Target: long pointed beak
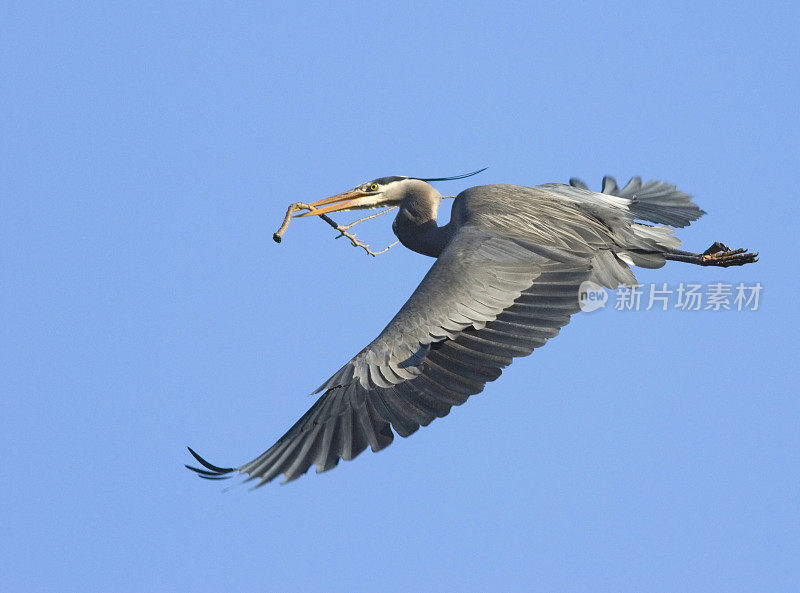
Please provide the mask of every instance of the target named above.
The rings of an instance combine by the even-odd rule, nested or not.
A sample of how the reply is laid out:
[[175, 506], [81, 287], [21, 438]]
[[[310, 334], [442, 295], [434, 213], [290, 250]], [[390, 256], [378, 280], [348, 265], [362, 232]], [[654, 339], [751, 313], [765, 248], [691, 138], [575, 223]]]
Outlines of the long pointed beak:
[[314, 209], [310, 211], [297, 216], [303, 217], [319, 215], [344, 210], [360, 208], [360, 199], [371, 195], [370, 193], [358, 190], [351, 190], [346, 192], [316, 201], [308, 204]]

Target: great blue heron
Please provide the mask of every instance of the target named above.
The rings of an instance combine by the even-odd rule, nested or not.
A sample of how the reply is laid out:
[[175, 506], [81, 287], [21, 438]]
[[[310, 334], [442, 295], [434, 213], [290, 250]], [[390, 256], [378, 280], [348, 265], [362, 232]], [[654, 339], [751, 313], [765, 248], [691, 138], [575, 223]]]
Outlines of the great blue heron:
[[612, 177], [603, 178], [602, 193], [591, 192], [580, 180], [570, 179], [570, 185], [553, 183], [532, 187], [493, 185], [471, 187], [454, 199], [449, 223], [437, 226], [437, 213], [443, 198], [429, 182], [446, 180], [394, 176], [375, 179], [346, 192], [312, 203], [307, 216], [348, 210], [400, 206], [392, 227], [400, 242], [411, 250], [437, 259], [416, 290], [379, 336], [319, 387], [315, 393], [323, 392], [314, 405], [269, 450], [237, 469], [214, 466], [189, 449], [204, 469], [186, 466], [205, 478], [218, 479], [240, 472], [263, 484], [284, 473], [285, 481], [294, 480], [315, 464], [318, 473], [331, 469], [342, 459], [351, 460], [368, 446], [376, 452], [393, 442], [393, 430], [405, 438], [480, 391], [517, 357], [525, 356], [552, 339], [579, 309], [579, 286], [586, 280], [612, 289], [637, 283], [629, 265], [658, 269], [668, 260], [723, 267], [754, 262], [757, 254], [729, 249], [717, 241], [703, 254], [680, 251], [672, 227], [684, 227], [704, 214], [685, 193], [664, 182], [633, 179], [621, 190]]

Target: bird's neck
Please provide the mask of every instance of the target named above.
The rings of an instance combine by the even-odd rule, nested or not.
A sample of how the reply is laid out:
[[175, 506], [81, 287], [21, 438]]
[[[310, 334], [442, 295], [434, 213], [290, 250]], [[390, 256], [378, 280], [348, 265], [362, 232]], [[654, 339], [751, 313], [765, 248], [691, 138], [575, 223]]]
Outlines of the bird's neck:
[[415, 213], [401, 206], [393, 225], [393, 231], [403, 245], [415, 252], [432, 257], [438, 257], [451, 239], [453, 234], [451, 223], [440, 227], [437, 223], [434, 212], [432, 217], [428, 216], [421, 218]]

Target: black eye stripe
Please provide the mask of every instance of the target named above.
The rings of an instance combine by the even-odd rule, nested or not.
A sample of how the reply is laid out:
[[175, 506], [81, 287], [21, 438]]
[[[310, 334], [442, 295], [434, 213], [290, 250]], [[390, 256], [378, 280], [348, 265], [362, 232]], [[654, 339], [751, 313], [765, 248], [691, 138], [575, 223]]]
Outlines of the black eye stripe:
[[[390, 177], [384, 177], [375, 179], [369, 182], [367, 182], [358, 187], [358, 189], [362, 189], [368, 191], [377, 191], [393, 182], [397, 181], [401, 181], [410, 178], [399, 176], [392, 176]], [[374, 190], [372, 187], [373, 185], [377, 186]]]
[[386, 185], [392, 182], [401, 180], [406, 179], [406, 177], [396, 176], [392, 176], [386, 177], [376, 179], [369, 183], [376, 183], [379, 185]]

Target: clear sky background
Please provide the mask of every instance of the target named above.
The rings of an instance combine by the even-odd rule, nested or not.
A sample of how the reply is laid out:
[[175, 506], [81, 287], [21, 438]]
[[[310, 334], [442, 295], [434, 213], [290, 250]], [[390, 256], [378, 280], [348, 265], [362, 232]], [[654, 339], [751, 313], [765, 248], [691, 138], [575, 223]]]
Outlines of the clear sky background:
[[[798, 591], [800, 583], [800, 406], [796, 381], [798, 358], [798, 3], [558, 2], [496, 3], [465, 2], [300, 4], [231, 2], [5, 3], [0, 20], [0, 150], [2, 321], [0, 436], [3, 469], [0, 580], [6, 591], [642, 591]], [[603, 174], [665, 179], [693, 194], [708, 216], [679, 233], [687, 249], [702, 250], [715, 240], [760, 251], [761, 262], [748, 268], [708, 269], [676, 264], [638, 274], [642, 282], [762, 282], [762, 306], [756, 312], [604, 311], [580, 315], [548, 346], [517, 362], [479, 396], [411, 437], [323, 474], [253, 491], [201, 481], [185, 470], [187, 443], [218, 464], [239, 465], [268, 448], [314, 401], [307, 395], [377, 334], [413, 290], [432, 261], [398, 247], [374, 260], [333, 237], [332, 229], [315, 220], [294, 223], [280, 247], [270, 240], [289, 202], [315, 200], [384, 175], [447, 176], [489, 166], [481, 177], [437, 186], [446, 195], [485, 182], [532, 185], [579, 176], [596, 189]], [[392, 238], [389, 216], [360, 227], [358, 234], [380, 248]]]

